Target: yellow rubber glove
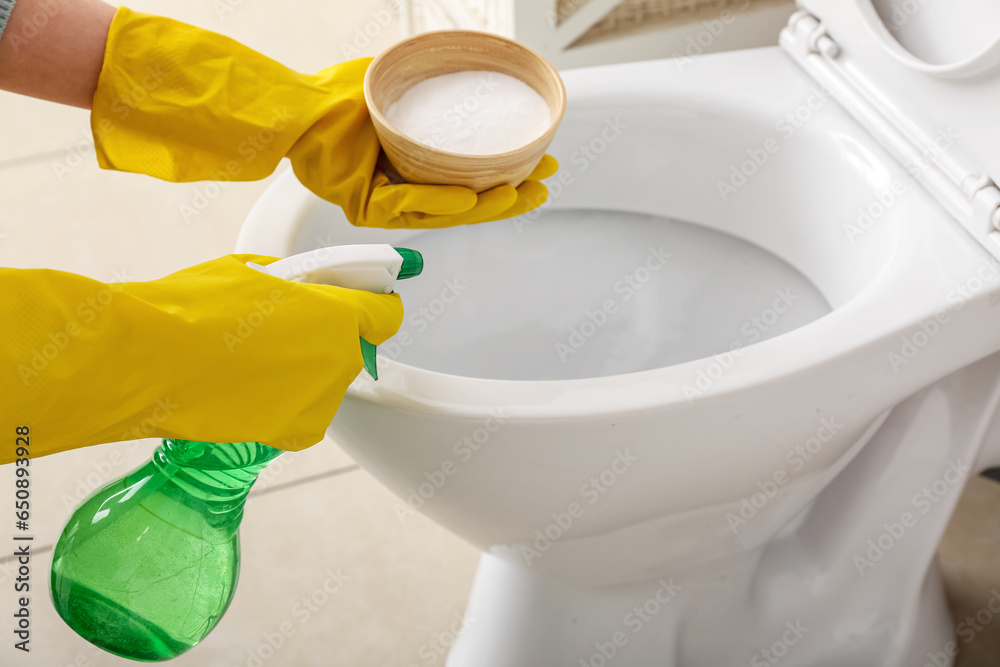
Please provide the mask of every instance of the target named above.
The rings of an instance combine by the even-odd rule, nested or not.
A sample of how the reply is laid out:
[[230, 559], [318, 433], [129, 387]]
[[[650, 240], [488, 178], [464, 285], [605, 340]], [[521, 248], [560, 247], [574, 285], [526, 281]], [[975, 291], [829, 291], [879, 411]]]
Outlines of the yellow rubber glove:
[[[0, 308], [6, 323], [0, 330], [0, 434], [12, 444], [17, 426], [30, 427], [32, 457], [100, 443], [148, 437], [162, 437], [218, 442], [257, 441], [286, 450], [300, 450], [321, 440], [349, 385], [363, 368], [359, 336], [379, 345], [396, 332], [404, 315], [398, 295], [377, 295], [358, 290], [284, 281], [246, 266], [247, 260], [268, 265], [274, 258], [232, 254], [150, 282], [107, 284], [60, 271], [0, 269]], [[14, 460], [14, 446], [0, 447], [0, 464]]]
[[559, 165], [547, 155], [521, 187], [501, 186], [478, 195], [470, 189], [457, 186], [393, 184], [378, 165], [381, 148], [363, 96], [363, 78], [371, 59], [359, 59], [331, 67], [315, 75], [302, 75], [224, 36], [172, 20], [119, 8], [111, 25], [103, 65], [93, 103], [91, 121], [99, 164], [103, 168], [142, 173], [170, 181], [225, 180], [256, 180], [271, 174], [283, 156], [289, 157], [297, 178], [315, 194], [342, 207], [353, 225], [383, 227], [440, 227], [512, 217], [544, 204], [548, 190], [538, 181], [554, 174]]

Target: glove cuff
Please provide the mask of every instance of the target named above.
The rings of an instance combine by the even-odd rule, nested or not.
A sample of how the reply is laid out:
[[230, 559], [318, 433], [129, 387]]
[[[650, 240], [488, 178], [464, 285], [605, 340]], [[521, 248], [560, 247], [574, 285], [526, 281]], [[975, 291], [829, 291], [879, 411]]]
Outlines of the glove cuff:
[[330, 109], [330, 94], [320, 77], [300, 74], [227, 37], [170, 19], [144, 14], [120, 7], [111, 23], [103, 65], [92, 106], [91, 123], [98, 162], [101, 168], [140, 173], [175, 182], [205, 180], [255, 180], [269, 175], [300, 136]]

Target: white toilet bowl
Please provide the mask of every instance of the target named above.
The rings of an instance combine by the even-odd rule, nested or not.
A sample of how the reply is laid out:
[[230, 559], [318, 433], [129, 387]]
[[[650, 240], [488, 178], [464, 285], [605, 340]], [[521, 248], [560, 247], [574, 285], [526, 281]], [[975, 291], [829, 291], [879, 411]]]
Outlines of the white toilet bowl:
[[441, 231], [354, 229], [337, 207], [313, 197], [287, 171], [264, 195], [243, 226], [238, 251], [284, 256], [324, 245], [375, 242], [416, 248], [425, 254], [425, 273], [398, 286], [408, 313], [399, 335], [380, 349], [380, 380], [358, 377], [331, 427], [331, 434], [360, 464], [399, 496], [399, 518], [419, 510], [485, 551], [463, 631], [447, 664], [476, 667], [805, 665], [832, 667], [949, 664], [955, 634], [933, 563], [937, 544], [967, 476], [1000, 462], [1000, 425], [992, 422], [1000, 391], [1000, 277], [996, 261], [909, 172], [779, 48], [773, 48], [678, 61], [652, 62], [565, 72], [570, 107], [551, 151], [562, 164], [544, 209], [517, 219]]

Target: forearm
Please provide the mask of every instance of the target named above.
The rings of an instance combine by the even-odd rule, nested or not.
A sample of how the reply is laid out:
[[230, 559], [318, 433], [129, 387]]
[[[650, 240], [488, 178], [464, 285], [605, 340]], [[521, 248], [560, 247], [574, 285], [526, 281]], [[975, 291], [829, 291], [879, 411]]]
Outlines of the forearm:
[[116, 8], [98, 0], [17, 0], [0, 41], [0, 89], [51, 101], [89, 109], [102, 66], [109, 27]]

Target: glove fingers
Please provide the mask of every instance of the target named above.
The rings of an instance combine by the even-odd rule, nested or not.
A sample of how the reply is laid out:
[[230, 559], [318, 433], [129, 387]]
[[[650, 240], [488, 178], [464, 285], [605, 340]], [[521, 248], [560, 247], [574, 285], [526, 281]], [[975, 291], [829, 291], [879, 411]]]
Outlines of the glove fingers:
[[548, 188], [537, 181], [526, 181], [515, 190], [510, 186], [502, 186], [480, 194], [480, 203], [471, 211], [454, 216], [418, 216], [418, 214], [403, 214], [395, 226], [430, 229], [508, 219], [524, 214], [539, 207], [548, 199]]
[[464, 220], [464, 224], [478, 223], [495, 219], [514, 204], [517, 199], [517, 191], [513, 186], [503, 185], [488, 190], [479, 194], [477, 203], [474, 208], [461, 216]]
[[523, 182], [517, 189], [517, 199], [515, 203], [500, 216], [496, 219], [506, 219], [518, 216], [531, 211], [539, 207], [547, 201], [549, 193], [547, 187], [543, 184], [537, 181], [532, 180]]
[[[402, 304], [398, 294], [378, 294], [335, 286], [306, 283], [299, 284], [299, 286], [320, 291], [331, 296], [355, 309], [358, 313], [359, 334], [377, 346], [394, 335], [401, 325], [403, 316]], [[224, 261], [235, 260], [243, 263], [252, 262], [265, 266], [278, 260], [274, 257], [246, 254], [228, 256], [215, 261]], [[284, 283], [283, 279], [273, 278]]]
[[502, 218], [504, 212], [514, 205], [517, 199], [517, 190], [510, 185], [502, 185], [479, 194], [476, 205], [468, 211], [453, 215], [429, 216], [416, 213], [402, 214], [395, 226], [417, 228], [439, 228], [470, 224], [476, 224]]
[[402, 302], [398, 294], [385, 294], [379, 295], [366, 292], [359, 292], [360, 297], [357, 303], [360, 309], [359, 326], [359, 335], [374, 345], [380, 345], [396, 334], [402, 324], [404, 313]]
[[379, 227], [378, 220], [390, 220], [403, 213], [413, 213], [417, 212], [429, 215], [453, 215], [469, 211], [477, 205], [477, 196], [473, 190], [459, 186], [408, 184], [386, 184], [373, 187], [367, 219]]
[[558, 169], [558, 160], [546, 154], [527, 178], [516, 190], [510, 186], [499, 186], [475, 196], [472, 190], [456, 186], [417, 185], [410, 184], [380, 185], [372, 190], [372, 213], [366, 218], [385, 222], [377, 225], [389, 228], [441, 228], [465, 224], [474, 224], [517, 216], [536, 208], [547, 200], [548, 189], [537, 181], [552, 176]]
[[558, 171], [559, 165], [558, 161], [550, 155], [546, 154], [527, 177], [526, 180], [531, 181], [536, 181], [543, 180], [552, 176]]
[[357, 314], [357, 322], [359, 335], [375, 345], [380, 345], [393, 336], [402, 324], [403, 316], [402, 302], [398, 294], [374, 294], [366, 291], [350, 289], [336, 286], [312, 284], [304, 286], [324, 293], [342, 303], [348, 303]]

